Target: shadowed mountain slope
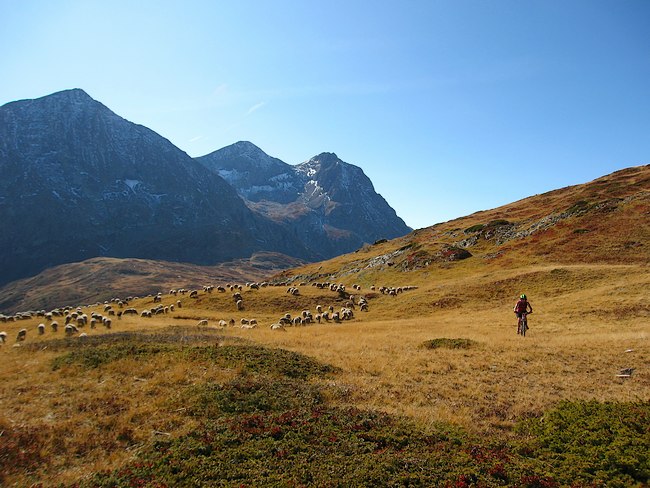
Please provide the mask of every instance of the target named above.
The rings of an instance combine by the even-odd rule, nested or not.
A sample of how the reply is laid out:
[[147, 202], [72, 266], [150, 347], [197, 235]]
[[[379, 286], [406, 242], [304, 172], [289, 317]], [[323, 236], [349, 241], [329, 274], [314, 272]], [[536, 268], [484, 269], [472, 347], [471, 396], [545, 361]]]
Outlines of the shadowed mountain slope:
[[303, 258], [314, 257], [294, 239], [287, 238], [286, 229], [250, 210], [223, 179], [209, 171], [155, 132], [121, 118], [78, 88], [36, 99], [13, 102], [0, 107], [0, 220], [5, 230], [0, 236], [0, 283], [31, 275], [51, 266], [98, 256], [135, 257], [210, 264], [247, 256], [259, 250], [277, 251]]

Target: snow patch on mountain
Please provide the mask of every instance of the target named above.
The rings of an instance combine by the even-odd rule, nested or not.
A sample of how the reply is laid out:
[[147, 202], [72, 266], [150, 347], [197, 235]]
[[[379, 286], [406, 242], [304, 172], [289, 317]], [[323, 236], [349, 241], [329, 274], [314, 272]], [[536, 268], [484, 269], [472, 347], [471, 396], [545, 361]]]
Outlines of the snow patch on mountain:
[[124, 180], [124, 184], [130, 188], [134, 193], [135, 191], [135, 190], [141, 183], [142, 182], [138, 180], [126, 179]]

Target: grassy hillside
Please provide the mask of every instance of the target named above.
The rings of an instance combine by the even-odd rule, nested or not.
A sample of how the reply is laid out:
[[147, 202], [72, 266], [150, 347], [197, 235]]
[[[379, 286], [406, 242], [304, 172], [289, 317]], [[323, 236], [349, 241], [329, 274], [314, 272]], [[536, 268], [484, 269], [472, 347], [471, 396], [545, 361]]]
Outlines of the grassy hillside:
[[[646, 486], [650, 481], [650, 350], [649, 345], [650, 301], [648, 168], [629, 169], [578, 187], [567, 188], [415, 232], [405, 238], [373, 245], [337, 259], [293, 269], [275, 277], [283, 286], [242, 287], [244, 310], [237, 310], [232, 291], [162, 296], [162, 306], [176, 305], [175, 310], [150, 317], [113, 315], [111, 329], [83, 327], [84, 338], [53, 331], [44, 316], [0, 323], [9, 336], [0, 351], [0, 485], [15, 486], [225, 486]], [[286, 313], [297, 316], [304, 310], [345, 307], [351, 295], [368, 299], [369, 311], [355, 310], [351, 320], [290, 327], [276, 332], [268, 327]], [[521, 292], [527, 293], [534, 308], [527, 337], [518, 336], [512, 306]], [[152, 295], [128, 303], [139, 312], [160, 305]], [[324, 282], [346, 284], [345, 293], [313, 285]], [[410, 287], [394, 296], [379, 292], [381, 287]], [[239, 328], [241, 318], [258, 320], [257, 329]], [[108, 314], [101, 303], [81, 312]], [[27, 329], [27, 339], [13, 347], [20, 328]], [[233, 320], [238, 326], [219, 326], [219, 320]], [[47, 329], [41, 336], [36, 327], [42, 321]], [[289, 286], [300, 289], [298, 296], [287, 293]], [[620, 376], [621, 370], [632, 368], [631, 376]]]
[[29, 310], [51, 309], [60, 306], [92, 303], [98, 301], [105, 301], [117, 296], [134, 296], [153, 293], [178, 287], [192, 288], [199, 287], [206, 283], [231, 281], [246, 282], [259, 280], [277, 271], [299, 265], [303, 261], [276, 253], [262, 252], [254, 254], [250, 259], [243, 259], [212, 266], [201, 266], [188, 263], [178, 263], [140, 259], [94, 258], [82, 262], [60, 265], [49, 269], [34, 277], [16, 281], [0, 288], [0, 311], [6, 314]]

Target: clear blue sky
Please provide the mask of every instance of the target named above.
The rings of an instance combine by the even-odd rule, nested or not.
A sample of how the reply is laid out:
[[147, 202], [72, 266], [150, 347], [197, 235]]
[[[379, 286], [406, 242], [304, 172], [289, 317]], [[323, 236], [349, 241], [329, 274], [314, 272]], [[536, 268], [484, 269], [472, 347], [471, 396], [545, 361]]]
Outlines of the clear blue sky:
[[400, 1], [356, 0], [108, 1], [0, 0], [0, 104], [19, 99], [36, 98], [67, 88], [81, 88], [124, 118], [151, 128], [194, 157], [203, 155], [240, 140], [249, 140], [271, 155], [295, 165], [321, 152], [335, 152], [342, 160], [362, 167], [378, 191], [410, 226], [420, 228], [567, 185], [585, 182], [624, 167], [650, 163], [650, 0], [404, 0]]

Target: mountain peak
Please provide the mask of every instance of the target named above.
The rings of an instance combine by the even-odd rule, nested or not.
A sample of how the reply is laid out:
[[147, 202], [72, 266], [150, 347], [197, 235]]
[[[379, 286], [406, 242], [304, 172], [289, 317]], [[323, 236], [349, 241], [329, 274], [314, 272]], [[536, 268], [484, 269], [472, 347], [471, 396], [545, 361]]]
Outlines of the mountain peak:
[[313, 157], [308, 161], [313, 162], [319, 162], [322, 164], [333, 164], [339, 162], [343, 162], [335, 153], [331, 152], [323, 152]]

